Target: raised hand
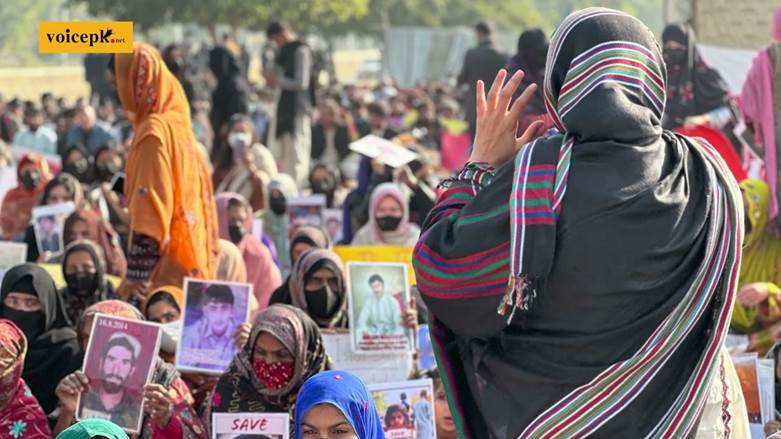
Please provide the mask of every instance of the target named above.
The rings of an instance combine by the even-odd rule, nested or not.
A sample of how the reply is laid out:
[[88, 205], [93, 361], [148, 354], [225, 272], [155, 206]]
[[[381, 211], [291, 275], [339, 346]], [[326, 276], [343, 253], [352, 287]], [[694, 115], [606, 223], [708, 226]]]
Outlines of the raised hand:
[[470, 161], [487, 163], [496, 168], [511, 160], [522, 146], [538, 137], [544, 133], [544, 124], [541, 120], [533, 122], [520, 137], [515, 137], [520, 114], [532, 97], [537, 87], [533, 84], [526, 88], [518, 99], [510, 107], [510, 102], [515, 91], [519, 87], [524, 76], [523, 72], [519, 70], [505, 83], [507, 71], [502, 69], [498, 73], [486, 98], [483, 81], [477, 81], [477, 104], [476, 133], [473, 150]]

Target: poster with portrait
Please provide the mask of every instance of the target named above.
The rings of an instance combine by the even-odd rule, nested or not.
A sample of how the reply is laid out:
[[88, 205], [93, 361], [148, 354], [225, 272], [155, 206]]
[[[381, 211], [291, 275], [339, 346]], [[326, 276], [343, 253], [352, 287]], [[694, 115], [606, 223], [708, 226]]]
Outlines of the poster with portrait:
[[414, 270], [411, 263], [413, 246], [384, 245], [368, 245], [364, 246], [342, 245], [337, 245], [333, 249], [345, 263], [350, 262], [377, 262], [404, 263], [407, 267], [407, 271], [409, 278], [409, 285], [416, 285], [416, 280]]
[[185, 277], [183, 289], [185, 293], [183, 323], [176, 355], [176, 366], [178, 370], [217, 375], [222, 374], [233, 359], [238, 350], [233, 340], [235, 334], [240, 325], [247, 322], [249, 317], [249, 296], [254, 292], [251, 284], [216, 281], [207, 281]]
[[91, 334], [85, 355], [82, 369], [89, 381], [89, 390], [81, 394], [77, 406], [77, 419], [105, 419], [111, 421], [130, 433], [140, 433], [143, 416], [143, 388], [151, 379], [160, 344], [160, 327], [156, 324], [142, 321], [130, 320], [102, 314], [95, 314]]
[[322, 228], [323, 224], [323, 213], [326, 203], [326, 199], [325, 195], [319, 194], [309, 196], [292, 198], [287, 200], [287, 207], [289, 223], [288, 232], [288, 237], [291, 237], [296, 228], [303, 226], [313, 226]]
[[27, 244], [3, 241], [0, 241], [0, 282], [1, 282], [6, 272], [15, 266], [26, 262], [27, 252]]
[[401, 353], [397, 352], [363, 354], [354, 352], [352, 346], [352, 337], [349, 330], [343, 329], [331, 330], [325, 328], [322, 332], [323, 344], [335, 368], [348, 371], [356, 375], [366, 384], [405, 381], [413, 371], [413, 352]]
[[289, 413], [214, 413], [212, 416], [212, 439], [289, 439]]
[[436, 438], [434, 393], [432, 380], [427, 379], [394, 383], [372, 384], [367, 386], [372, 396], [382, 421], [386, 439], [432, 439]]
[[353, 350], [360, 353], [407, 352], [412, 351], [414, 334], [403, 326], [403, 316], [410, 298], [407, 270], [406, 264], [386, 263], [372, 263], [349, 262], [347, 266], [349, 293], [349, 307]]
[[343, 232], [342, 228], [343, 224], [343, 210], [339, 209], [323, 209], [323, 227], [329, 236], [333, 244], [341, 242], [343, 238]]
[[64, 249], [63, 236], [64, 223], [67, 218], [75, 209], [75, 204], [72, 202], [68, 202], [51, 205], [41, 206], [37, 207], [32, 210], [32, 216], [35, 236], [39, 254], [43, 254], [47, 252], [54, 254], [59, 253]]

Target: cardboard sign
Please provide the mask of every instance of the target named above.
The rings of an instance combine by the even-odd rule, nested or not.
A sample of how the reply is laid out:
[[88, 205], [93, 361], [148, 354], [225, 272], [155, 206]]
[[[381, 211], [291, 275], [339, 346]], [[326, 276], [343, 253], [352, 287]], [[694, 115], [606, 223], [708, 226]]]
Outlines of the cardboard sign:
[[409, 284], [414, 285], [416, 281], [414, 271], [411, 263], [413, 246], [337, 246], [332, 250], [337, 253], [344, 262], [396, 262], [406, 264], [409, 278]]
[[406, 380], [412, 370], [412, 353], [393, 353], [378, 355], [371, 355], [354, 353], [351, 346], [351, 337], [349, 333], [340, 331], [332, 331], [324, 330], [322, 334], [324, 346], [326, 351], [334, 363], [335, 368], [346, 370], [360, 377], [364, 383], [381, 383], [401, 381]]
[[212, 439], [289, 439], [289, 415], [286, 413], [214, 413], [212, 416]]
[[26, 262], [27, 254], [27, 244], [3, 241], [0, 241], [0, 282], [1, 282], [6, 272], [15, 266], [23, 264]]

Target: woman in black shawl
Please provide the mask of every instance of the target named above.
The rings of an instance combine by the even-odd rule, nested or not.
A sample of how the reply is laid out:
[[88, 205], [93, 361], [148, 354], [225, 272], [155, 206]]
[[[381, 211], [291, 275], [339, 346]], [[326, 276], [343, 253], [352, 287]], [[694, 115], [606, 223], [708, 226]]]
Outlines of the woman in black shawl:
[[[446, 188], [428, 219], [412, 257], [419, 288], [432, 316], [432, 340], [460, 436], [487, 438], [593, 437], [686, 437], [696, 428], [704, 407], [718, 410], [721, 430], [733, 428], [740, 402], [725, 397], [737, 382], [728, 356], [722, 350], [737, 281], [743, 226], [741, 192], [712, 148], [661, 129], [666, 76], [661, 51], [650, 30], [635, 18], [611, 9], [591, 8], [567, 16], [555, 32], [549, 49], [544, 94], [549, 113], [561, 134], [526, 143], [537, 134], [538, 122], [516, 140], [517, 116], [534, 91], [529, 87], [508, 111], [509, 102], [523, 75], [516, 74], [502, 90], [506, 73], [501, 70], [486, 100], [481, 82], [478, 86], [478, 126], [473, 155], [465, 169], [444, 184]], [[707, 401], [712, 385], [716, 386], [718, 401]]]
[[80, 350], [76, 334], [70, 327], [65, 314], [62, 300], [50, 275], [38, 265], [28, 263], [14, 267], [5, 274], [0, 291], [0, 317], [13, 321], [24, 333], [30, 345], [25, 360], [23, 377], [46, 414], [51, 414], [57, 406], [55, 391], [57, 385], [62, 378], [80, 367], [79, 358]]
[[322, 371], [331, 369], [330, 360], [326, 354], [318, 325], [300, 309], [286, 305], [272, 305], [257, 316], [248, 341], [243, 349], [237, 354], [226, 372], [218, 381], [209, 405], [204, 409], [203, 420], [209, 431], [212, 413], [259, 413], [286, 412], [290, 414], [292, 428], [296, 396], [301, 385], [309, 378]]
[[718, 71], [706, 64], [700, 53], [693, 30], [687, 24], [670, 24], [663, 30], [663, 54], [668, 73], [667, 90], [667, 102], [663, 123], [664, 129], [673, 129], [681, 127], [691, 129], [699, 125], [708, 125], [720, 131], [735, 120], [731, 106], [728, 86]]

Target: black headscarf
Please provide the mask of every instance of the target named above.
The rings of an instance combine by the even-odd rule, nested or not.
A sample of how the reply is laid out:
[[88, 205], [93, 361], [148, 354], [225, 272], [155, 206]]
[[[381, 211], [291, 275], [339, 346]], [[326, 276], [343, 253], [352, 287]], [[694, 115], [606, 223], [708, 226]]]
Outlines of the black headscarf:
[[62, 378], [80, 367], [78, 359], [80, 350], [76, 334], [71, 328], [65, 316], [62, 300], [50, 275], [38, 265], [27, 263], [13, 268], [5, 274], [0, 291], [0, 316], [6, 317], [7, 309], [4, 305], [5, 298], [9, 293], [22, 290], [31, 290], [39, 299], [43, 316], [41, 332], [34, 338], [28, 337], [29, 347], [25, 361], [23, 377], [46, 413], [50, 413], [56, 408], [58, 399], [55, 394], [56, 387]]
[[669, 130], [682, 126], [686, 117], [705, 114], [718, 108], [729, 104], [729, 88], [719, 72], [705, 63], [696, 44], [696, 40], [693, 30], [687, 24], [670, 24], [663, 31], [663, 44], [673, 40], [685, 48], [678, 51], [664, 48], [664, 57], [668, 73], [667, 102], [664, 121], [664, 127]]
[[524, 146], [516, 159], [495, 172], [470, 165], [453, 179], [428, 218], [413, 257], [419, 289], [433, 317], [432, 338], [441, 359], [455, 419], [467, 437], [493, 438], [580, 437], [686, 437], [696, 424], [718, 370], [720, 350], [727, 331], [737, 277], [742, 221], [740, 191], [715, 153], [689, 139], [662, 130], [665, 78], [661, 50], [651, 31], [633, 16], [603, 8], [589, 8], [566, 17], [550, 41], [545, 83], [546, 106], [561, 133]]
[[[524, 109], [522, 114], [537, 115], [545, 114], [546, 110], [543, 98], [542, 89], [547, 52], [549, 43], [546, 34], [540, 29], [532, 29], [523, 32], [518, 39], [517, 52], [508, 62], [506, 68], [511, 76], [518, 70], [523, 70], [525, 74], [522, 84], [513, 95], [513, 101], [519, 97], [523, 91], [532, 84], [536, 84], [538, 88], [532, 98]], [[518, 127], [522, 130], [526, 127]]]
[[89, 254], [96, 268], [96, 283], [97, 289], [87, 294], [75, 292], [70, 290], [69, 286], [64, 287], [61, 291], [66, 314], [70, 322], [75, 325], [83, 312], [90, 306], [98, 302], [110, 299], [108, 287], [105, 278], [105, 268], [106, 264], [102, 252], [96, 244], [91, 241], [85, 240], [71, 242], [66, 248], [62, 260], [62, 272], [67, 281], [66, 264], [69, 256], [76, 251], [82, 251]]

